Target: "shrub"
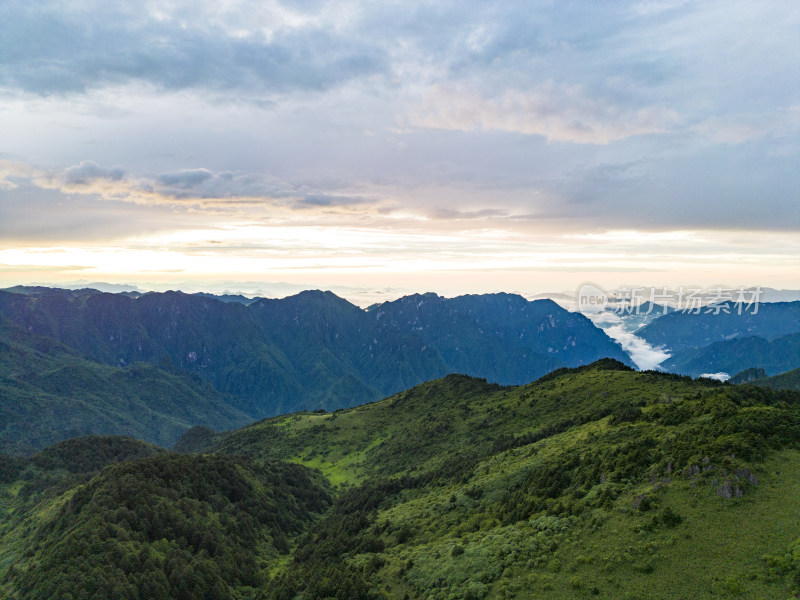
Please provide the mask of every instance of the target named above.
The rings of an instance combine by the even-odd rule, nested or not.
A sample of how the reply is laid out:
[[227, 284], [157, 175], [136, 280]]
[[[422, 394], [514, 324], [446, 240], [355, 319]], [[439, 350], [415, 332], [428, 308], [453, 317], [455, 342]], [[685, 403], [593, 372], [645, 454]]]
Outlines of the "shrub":
[[627, 422], [634, 422], [642, 418], [643, 414], [640, 408], [628, 403], [620, 406], [613, 411], [610, 421], [611, 425], [615, 425]]

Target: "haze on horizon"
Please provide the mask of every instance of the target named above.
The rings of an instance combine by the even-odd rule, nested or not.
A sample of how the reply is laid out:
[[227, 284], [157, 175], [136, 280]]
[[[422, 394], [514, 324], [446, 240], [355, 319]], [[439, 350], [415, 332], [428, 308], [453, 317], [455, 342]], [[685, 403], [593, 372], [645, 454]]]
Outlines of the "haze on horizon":
[[653, 0], [607, 3], [581, 2], [237, 2], [27, 2], [8, 0], [0, 6], [0, 285], [105, 281], [158, 289], [254, 291], [278, 284], [400, 296], [400, 291], [434, 291], [445, 295], [504, 290], [525, 293], [572, 290], [587, 280], [606, 286], [742, 285], [800, 289], [800, 6], [791, 0], [711, 2]]

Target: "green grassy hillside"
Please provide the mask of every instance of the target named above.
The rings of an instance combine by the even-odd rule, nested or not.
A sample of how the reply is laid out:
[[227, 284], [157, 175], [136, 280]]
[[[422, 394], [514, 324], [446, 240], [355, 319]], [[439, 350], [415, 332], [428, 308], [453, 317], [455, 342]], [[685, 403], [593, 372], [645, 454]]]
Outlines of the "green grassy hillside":
[[[231, 433], [216, 442], [213, 450], [292, 460], [321, 469], [331, 482], [345, 490], [327, 520], [303, 541], [282, 588], [287, 598], [302, 591], [317, 598], [333, 592], [306, 583], [308, 574], [338, 560], [341, 569], [358, 575], [374, 597], [447, 598], [607, 597], [654, 598], [699, 597], [785, 597], [790, 592], [782, 576], [795, 568], [775, 566], [800, 536], [800, 511], [791, 496], [800, 489], [798, 397], [662, 374], [633, 372], [609, 360], [587, 368], [556, 373], [528, 386], [502, 389], [471, 378], [453, 376], [423, 385], [379, 403], [333, 414], [307, 413], [268, 420]], [[343, 532], [341, 523], [358, 522]]]
[[[800, 394], [752, 386], [734, 386], [654, 372], [636, 372], [614, 361], [601, 361], [584, 368], [559, 371], [526, 386], [502, 387], [459, 375], [433, 381], [373, 404], [332, 413], [301, 413], [267, 420], [219, 436], [197, 435], [191, 442], [219, 460], [245, 461], [244, 470], [288, 462], [317, 469], [332, 486], [333, 502], [318, 518], [289, 503], [278, 511], [300, 512], [299, 525], [283, 544], [247, 546], [261, 574], [254, 591], [233, 585], [230, 597], [283, 599], [380, 598], [464, 599], [495, 598], [789, 598], [800, 589]], [[69, 511], [71, 495], [95, 498], [114, 473], [128, 473], [124, 464], [110, 467], [90, 482], [49, 492], [45, 483], [33, 517], [20, 515], [6, 534], [14, 550], [5, 571], [7, 593], [31, 599], [67, 558], [58, 554], [58, 527], [82, 522]], [[216, 530], [219, 517], [209, 507], [206, 518], [193, 510], [191, 485], [164, 480], [159, 489], [177, 503], [176, 519], [191, 518], [201, 535]], [[116, 531], [124, 496], [112, 496], [102, 511], [91, 512], [93, 529]], [[17, 502], [23, 472], [0, 488], [6, 506], [31, 513]], [[89, 545], [81, 560], [105, 565], [102, 547]], [[88, 577], [77, 577], [73, 590], [88, 590]], [[169, 598], [213, 597], [170, 592]], [[220, 533], [221, 544], [235, 549], [240, 547]], [[227, 571], [219, 577], [229, 585], [237, 576]], [[133, 563], [129, 570], [136, 576], [146, 563]], [[125, 518], [133, 526], [138, 510]], [[128, 597], [146, 598], [139, 589]], [[190, 454], [186, 459], [213, 460]]]

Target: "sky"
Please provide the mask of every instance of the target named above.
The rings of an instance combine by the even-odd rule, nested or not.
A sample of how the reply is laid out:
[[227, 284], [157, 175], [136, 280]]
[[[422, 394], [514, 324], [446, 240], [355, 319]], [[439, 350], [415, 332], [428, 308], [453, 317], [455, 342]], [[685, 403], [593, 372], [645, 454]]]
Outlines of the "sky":
[[516, 2], [204, 1], [63, 2], [2, 0], [0, 7], [0, 285], [106, 281], [147, 289], [224, 290], [275, 296], [292, 289], [327, 288], [364, 301], [428, 290], [448, 295], [504, 290], [527, 294], [574, 290], [587, 281], [610, 289], [623, 285], [800, 287], [800, 3], [794, 1], [681, 0]]

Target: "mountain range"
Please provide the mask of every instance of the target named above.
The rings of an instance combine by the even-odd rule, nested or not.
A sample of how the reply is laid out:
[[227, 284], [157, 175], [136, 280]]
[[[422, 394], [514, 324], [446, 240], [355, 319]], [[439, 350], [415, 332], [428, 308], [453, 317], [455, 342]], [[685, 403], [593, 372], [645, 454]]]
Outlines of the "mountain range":
[[756, 336], [735, 337], [731, 340], [716, 342], [702, 348], [682, 350], [659, 365], [668, 371], [696, 377], [706, 373], [724, 372], [732, 375], [750, 367], [763, 368], [767, 375], [775, 375], [796, 368], [800, 365], [800, 333], [792, 333], [769, 340]]
[[[433, 294], [413, 295], [364, 310], [329, 292], [309, 291], [281, 299], [258, 299], [247, 304], [236, 298], [223, 299], [177, 292], [109, 294], [91, 290], [62, 290], [46, 288], [21, 288], [0, 292], [0, 337], [16, 353], [5, 353], [5, 390], [0, 406], [7, 416], [0, 440], [33, 449], [78, 433], [130, 434], [150, 442], [171, 445], [179, 435], [175, 425], [203, 425], [222, 430], [249, 420], [301, 410], [334, 409], [364, 404], [449, 373], [463, 373], [505, 385], [526, 383], [558, 368], [580, 366], [606, 356], [631, 364], [623, 350], [584, 316], [566, 311], [550, 300], [528, 301], [517, 295], [494, 294], [447, 299]], [[154, 387], [181, 383], [183, 391], [169, 394], [173, 398], [197, 397], [185, 407], [202, 406], [203, 417], [190, 419], [167, 400], [162, 407], [169, 417], [166, 422], [159, 413], [155, 394], [145, 410], [113, 384], [127, 373], [147, 374]], [[49, 373], [46, 384], [17, 370], [17, 363], [30, 363], [26, 373]], [[39, 429], [32, 414], [50, 415]], [[60, 407], [76, 405], [68, 419]], [[114, 404], [100, 398], [129, 398]], [[86, 379], [83, 389], [75, 383]]]
[[800, 301], [755, 304], [751, 305], [726, 302], [706, 307], [698, 311], [675, 311], [660, 317], [638, 330], [636, 334], [654, 346], [662, 346], [672, 353], [701, 348], [717, 342], [721, 342], [742, 337], [759, 337], [770, 340], [792, 333], [800, 332]]
[[754, 384], [771, 388], [776, 389], [793, 390], [800, 391], [800, 368], [796, 368], [796, 369], [754, 381]]

